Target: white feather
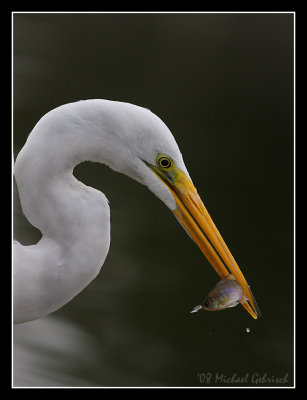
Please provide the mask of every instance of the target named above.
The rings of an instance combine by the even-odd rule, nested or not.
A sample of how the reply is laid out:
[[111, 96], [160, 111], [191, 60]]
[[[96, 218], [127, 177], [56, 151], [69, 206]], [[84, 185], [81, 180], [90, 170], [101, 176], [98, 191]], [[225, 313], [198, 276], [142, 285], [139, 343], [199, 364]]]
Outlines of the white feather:
[[130, 104], [105, 100], [87, 100], [64, 105], [49, 112], [37, 123], [17, 157], [15, 165], [15, 176], [23, 212], [29, 221], [42, 232], [42, 239], [34, 246], [23, 246], [16, 241], [13, 254], [14, 262], [13, 293], [14, 297], [14, 322], [18, 323], [39, 318], [56, 310], [72, 299], [97, 276], [109, 250], [110, 240], [110, 212], [108, 202], [104, 194], [79, 182], [73, 175], [73, 170], [76, 165], [84, 161], [100, 162], [107, 165], [114, 170], [125, 174], [146, 186], [172, 210], [176, 207], [171, 193], [161, 181], [146, 165], [144, 161], [154, 164], [157, 153], [168, 154], [178, 167], [189, 176], [183, 161], [182, 156], [173, 136], [167, 127], [157, 116], [147, 109]]

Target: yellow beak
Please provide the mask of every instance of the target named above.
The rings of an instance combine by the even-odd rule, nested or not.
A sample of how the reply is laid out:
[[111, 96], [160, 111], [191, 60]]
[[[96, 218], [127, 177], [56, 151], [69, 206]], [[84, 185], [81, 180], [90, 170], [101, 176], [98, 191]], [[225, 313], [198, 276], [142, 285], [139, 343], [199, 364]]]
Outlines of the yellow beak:
[[221, 278], [224, 278], [231, 273], [243, 289], [245, 297], [249, 300], [241, 303], [254, 319], [257, 319], [261, 314], [253, 295], [241, 271], [210, 216], [199, 196], [196, 189], [189, 178], [180, 170], [174, 166], [173, 168], [166, 173], [162, 170], [155, 166], [150, 166], [158, 176], [168, 187], [172, 193], [177, 205], [176, 209], [173, 212], [176, 217], [190, 236], [198, 246], [209, 262]]

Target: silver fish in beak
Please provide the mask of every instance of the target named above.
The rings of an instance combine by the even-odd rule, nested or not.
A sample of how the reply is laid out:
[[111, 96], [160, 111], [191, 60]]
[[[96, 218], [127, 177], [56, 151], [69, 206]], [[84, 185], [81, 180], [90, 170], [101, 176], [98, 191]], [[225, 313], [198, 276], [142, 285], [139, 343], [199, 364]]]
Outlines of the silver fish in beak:
[[207, 297], [202, 304], [202, 305], [195, 306], [191, 312], [192, 313], [196, 312], [202, 309], [209, 311], [217, 311], [222, 310], [233, 307], [240, 303], [243, 303], [247, 301], [242, 288], [238, 282], [237, 282], [232, 274], [230, 274], [218, 282], [215, 286], [210, 292]]

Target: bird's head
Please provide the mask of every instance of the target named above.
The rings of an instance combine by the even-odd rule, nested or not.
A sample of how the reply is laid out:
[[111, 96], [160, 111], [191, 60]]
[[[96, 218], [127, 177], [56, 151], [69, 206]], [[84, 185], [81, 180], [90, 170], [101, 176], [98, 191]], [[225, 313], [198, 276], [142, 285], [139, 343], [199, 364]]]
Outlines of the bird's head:
[[242, 303], [249, 313], [255, 318], [260, 315], [260, 311], [249, 287], [242, 273], [221, 236], [201, 200], [185, 166], [181, 152], [171, 132], [161, 119], [147, 109], [125, 103], [113, 103], [110, 107], [119, 107], [116, 124], [118, 131], [113, 132], [118, 142], [117, 151], [121, 148], [121, 157], [109, 162], [110, 167], [129, 176], [145, 185], [159, 198], [166, 204], [192, 239], [198, 246], [220, 277], [224, 278], [231, 273], [243, 289], [245, 295], [249, 302]]

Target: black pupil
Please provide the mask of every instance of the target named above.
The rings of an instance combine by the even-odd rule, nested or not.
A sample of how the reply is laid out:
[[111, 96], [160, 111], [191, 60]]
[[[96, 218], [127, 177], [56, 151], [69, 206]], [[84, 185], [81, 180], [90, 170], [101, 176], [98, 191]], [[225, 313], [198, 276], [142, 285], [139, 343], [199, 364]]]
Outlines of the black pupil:
[[160, 163], [162, 167], [168, 167], [170, 163], [169, 164], [169, 160], [168, 160], [164, 158], [165, 159], [161, 159]]

